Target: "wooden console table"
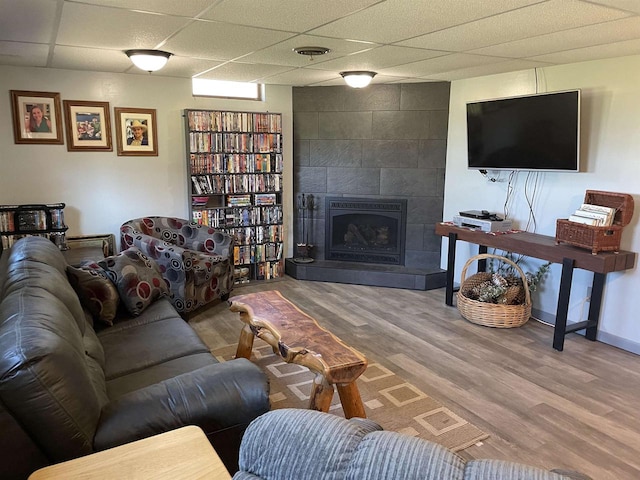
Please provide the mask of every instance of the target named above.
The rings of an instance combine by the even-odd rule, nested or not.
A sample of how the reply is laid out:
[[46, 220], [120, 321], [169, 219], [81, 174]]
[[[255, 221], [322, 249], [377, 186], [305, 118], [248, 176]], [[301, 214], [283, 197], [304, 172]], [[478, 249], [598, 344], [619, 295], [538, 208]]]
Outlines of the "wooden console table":
[[[595, 342], [597, 332], [604, 284], [607, 273], [635, 268], [636, 253], [627, 251], [611, 252], [604, 252], [594, 255], [589, 251], [564, 244], [556, 245], [554, 237], [525, 232], [498, 234], [493, 234], [440, 222], [435, 229], [436, 234], [449, 238], [445, 302], [449, 306], [453, 305], [455, 258], [456, 242], [459, 240], [479, 245], [479, 253], [486, 253], [488, 247], [495, 248], [552, 262], [562, 264], [562, 270], [554, 331], [553, 348], [562, 352], [565, 334], [586, 329], [585, 337]], [[571, 324], [567, 329], [567, 316], [574, 268], [594, 272], [589, 310], [587, 320]], [[484, 270], [486, 265], [479, 262], [478, 271]]]

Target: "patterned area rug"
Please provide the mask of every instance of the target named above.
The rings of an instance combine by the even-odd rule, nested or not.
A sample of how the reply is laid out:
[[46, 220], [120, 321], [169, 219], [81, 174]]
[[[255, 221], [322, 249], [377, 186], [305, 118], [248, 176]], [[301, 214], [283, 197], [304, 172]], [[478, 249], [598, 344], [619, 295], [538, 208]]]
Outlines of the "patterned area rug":
[[[489, 436], [433, 399], [413, 385], [392, 372], [382, 364], [369, 358], [369, 367], [359, 378], [357, 382], [368, 418], [378, 423], [386, 430], [394, 431], [436, 442], [454, 451], [459, 451], [475, 444]], [[307, 408], [314, 376], [306, 367], [285, 363], [279, 356], [275, 355], [269, 345], [256, 338], [251, 359], [266, 372], [270, 379], [272, 408]], [[228, 345], [212, 352], [221, 361], [227, 361], [234, 357], [237, 345]], [[335, 392], [330, 412], [340, 416], [344, 416], [337, 392]]]

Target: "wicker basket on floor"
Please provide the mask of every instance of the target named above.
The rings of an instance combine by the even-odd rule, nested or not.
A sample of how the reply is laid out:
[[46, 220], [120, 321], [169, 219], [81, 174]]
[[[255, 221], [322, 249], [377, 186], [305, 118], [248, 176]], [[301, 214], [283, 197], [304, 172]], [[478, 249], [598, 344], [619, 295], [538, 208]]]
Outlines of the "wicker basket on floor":
[[[460, 290], [457, 295], [457, 307], [463, 317], [473, 323], [485, 326], [500, 328], [508, 328], [519, 327], [525, 324], [531, 316], [531, 302], [528, 284], [525, 274], [519, 266], [506, 257], [490, 254], [480, 254], [469, 259], [464, 266], [461, 275]], [[475, 261], [483, 260], [490, 258], [494, 258], [509, 264], [514, 267], [521, 277], [525, 293], [525, 300], [523, 304], [515, 305], [509, 305], [489, 303], [471, 299], [466, 297], [462, 293], [468, 267]]]

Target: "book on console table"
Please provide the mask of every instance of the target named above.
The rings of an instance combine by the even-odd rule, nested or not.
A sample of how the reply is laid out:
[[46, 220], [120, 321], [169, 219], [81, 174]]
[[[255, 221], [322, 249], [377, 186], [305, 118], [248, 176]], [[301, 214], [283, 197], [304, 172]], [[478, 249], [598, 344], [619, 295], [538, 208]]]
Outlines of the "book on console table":
[[582, 206], [569, 217], [569, 221], [594, 226], [612, 226], [615, 214], [615, 209], [610, 207], [588, 204], [582, 204]]

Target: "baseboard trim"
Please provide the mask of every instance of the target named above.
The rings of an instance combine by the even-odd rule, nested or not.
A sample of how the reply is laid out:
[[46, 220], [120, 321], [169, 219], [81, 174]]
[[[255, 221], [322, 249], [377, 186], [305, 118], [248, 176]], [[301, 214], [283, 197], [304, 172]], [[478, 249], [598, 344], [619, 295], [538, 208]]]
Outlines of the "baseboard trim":
[[[610, 345], [635, 354], [640, 355], [640, 343], [629, 340], [607, 332], [598, 331], [597, 336], [597, 341]], [[545, 323], [555, 325], [555, 315], [550, 313], [533, 308], [532, 311], [532, 317], [536, 318]], [[584, 330], [581, 330], [574, 333], [584, 335]]]

